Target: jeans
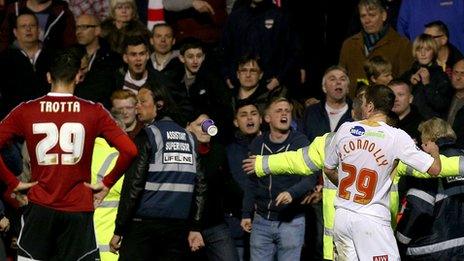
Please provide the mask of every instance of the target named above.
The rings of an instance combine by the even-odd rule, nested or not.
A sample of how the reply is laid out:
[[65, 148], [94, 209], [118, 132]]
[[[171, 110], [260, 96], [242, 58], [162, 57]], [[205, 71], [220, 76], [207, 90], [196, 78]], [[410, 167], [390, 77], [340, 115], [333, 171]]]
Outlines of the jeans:
[[250, 234], [246, 232], [244, 232], [240, 225], [240, 221], [242, 220], [236, 217], [231, 214], [226, 214], [225, 217], [225, 221], [230, 231], [232, 237], [234, 241], [235, 247], [238, 253], [239, 261], [249, 261], [250, 259], [250, 249], [249, 242]]
[[250, 242], [251, 261], [274, 261], [275, 254], [277, 254], [277, 260], [282, 261], [287, 260], [289, 261], [300, 260], [302, 246], [304, 242], [305, 220], [304, 216], [294, 218], [291, 222], [272, 221], [264, 219], [260, 215], [256, 214], [253, 221]]
[[233, 240], [231, 236], [229, 228], [223, 223], [219, 225], [206, 229], [202, 231], [202, 235], [206, 246], [206, 253], [208, 257], [208, 260], [213, 261], [217, 260], [220, 261], [237, 261], [239, 260], [237, 251]]

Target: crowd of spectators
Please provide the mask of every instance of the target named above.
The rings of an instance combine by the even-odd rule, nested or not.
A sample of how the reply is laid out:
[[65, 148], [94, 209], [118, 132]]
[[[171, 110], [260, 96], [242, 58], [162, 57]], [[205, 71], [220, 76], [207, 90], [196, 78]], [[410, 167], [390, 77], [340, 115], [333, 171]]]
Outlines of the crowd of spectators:
[[[118, 210], [129, 213], [115, 215], [118, 206], [113, 206], [113, 214], [97, 214], [94, 222], [107, 221], [112, 229], [96, 230], [112, 240], [109, 248], [98, 241], [102, 260], [116, 260], [117, 256], [105, 252], [121, 250], [123, 260], [132, 260], [131, 255], [149, 256], [150, 247], [137, 254], [139, 233], [160, 233], [151, 243], [166, 241], [160, 260], [181, 260], [187, 256], [194, 260], [333, 260], [333, 253], [328, 254], [324, 236], [330, 230], [325, 223], [320, 191], [327, 181], [320, 173], [311, 178], [246, 176], [241, 161], [251, 155], [266, 155], [302, 148], [326, 132], [335, 132], [342, 123], [360, 118], [352, 115], [353, 101], [360, 91], [375, 85], [386, 85], [392, 89], [396, 97], [393, 113], [397, 116], [396, 125], [421, 144], [420, 123], [435, 117], [443, 120], [455, 134], [447, 137], [457, 149], [464, 149], [464, 9], [462, 1], [368, 0], [346, 1], [344, 15], [336, 17], [331, 9], [337, 2], [325, 5], [292, 0], [72, 0], [0, 0], [0, 119], [21, 103], [43, 96], [50, 90], [49, 67], [55, 52], [64, 48], [74, 49], [81, 56], [81, 65], [74, 95], [101, 104], [120, 121], [122, 128], [136, 144], [141, 132], [145, 142], [154, 142], [157, 132], [145, 134], [144, 127], [151, 125], [190, 133], [184, 145], [196, 147], [196, 170], [208, 188], [200, 200], [196, 193], [185, 206], [174, 200], [153, 212], [142, 210], [137, 200], [149, 200], [150, 196], [137, 190], [141, 181], [133, 169], [113, 197], [124, 202]], [[5, 192], [5, 208], [0, 208], [0, 230], [7, 232], [1, 237], [0, 256], [13, 256], [20, 230], [18, 217], [25, 203], [20, 194], [13, 198]], [[1, 155], [16, 175], [27, 181], [28, 166], [22, 140], [15, 140], [1, 150]], [[145, 214], [161, 219], [160, 228], [134, 227], [128, 222]], [[219, 131], [217, 135], [206, 135], [201, 123], [212, 118]], [[399, 184], [400, 196], [415, 188], [412, 179]], [[113, 153], [106, 143], [95, 154]], [[413, 258], [403, 240], [403, 258]], [[140, 198], [133, 198], [132, 190], [138, 191]], [[305, 18], [307, 9], [316, 16]], [[202, 218], [193, 217], [194, 212], [202, 212]], [[313, 25], [301, 26], [305, 19]], [[179, 215], [168, 212], [176, 208]], [[177, 242], [186, 246], [172, 247]], [[464, 250], [464, 244], [460, 243], [457, 248]]]

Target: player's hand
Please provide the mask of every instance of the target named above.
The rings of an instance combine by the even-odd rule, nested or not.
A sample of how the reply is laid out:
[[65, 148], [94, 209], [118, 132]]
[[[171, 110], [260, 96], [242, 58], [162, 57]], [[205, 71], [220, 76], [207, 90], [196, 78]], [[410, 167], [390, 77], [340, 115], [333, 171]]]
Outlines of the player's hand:
[[439, 148], [435, 142], [431, 141], [427, 141], [422, 143], [422, 149], [426, 152], [433, 156], [438, 156], [439, 154]]
[[257, 156], [253, 155], [249, 157], [249, 158], [242, 161], [242, 167], [245, 172], [246, 173], [250, 175], [255, 173], [255, 165], [256, 157]]
[[5, 232], [9, 230], [10, 224], [9, 219], [5, 217], [3, 217], [0, 221], [0, 231]]
[[241, 220], [241, 224], [240, 224], [243, 230], [249, 233], [251, 233], [252, 227], [252, 223], [250, 218], [246, 218]]
[[28, 200], [27, 195], [17, 192], [13, 192], [16, 200], [18, 202], [19, 206], [20, 207], [28, 205]]
[[14, 192], [26, 190], [39, 183], [37, 181], [33, 182], [24, 182], [20, 181], [19, 183], [13, 191]]
[[207, 2], [202, 0], [194, 0], [192, 3], [192, 7], [197, 11], [201, 13], [209, 13], [213, 15], [215, 14], [214, 10], [211, 5]]
[[121, 246], [121, 241], [122, 237], [118, 235], [113, 235], [109, 243], [110, 252], [116, 254], [118, 254], [118, 252]]
[[94, 184], [90, 184], [85, 182], [84, 184], [94, 192], [94, 207], [97, 208], [101, 203], [108, 193], [109, 192], [109, 188], [107, 187], [101, 182]]
[[300, 204], [314, 204], [318, 202], [322, 199], [322, 190], [323, 186], [321, 185], [317, 185], [315, 189], [311, 192], [307, 194]]
[[192, 252], [199, 250], [200, 248], [205, 246], [201, 233], [196, 231], [190, 231], [188, 236], [188, 240], [190, 248]]
[[281, 204], [289, 204], [291, 203], [293, 199], [289, 192], [285, 191], [279, 194], [276, 199], [276, 206], [279, 206]]

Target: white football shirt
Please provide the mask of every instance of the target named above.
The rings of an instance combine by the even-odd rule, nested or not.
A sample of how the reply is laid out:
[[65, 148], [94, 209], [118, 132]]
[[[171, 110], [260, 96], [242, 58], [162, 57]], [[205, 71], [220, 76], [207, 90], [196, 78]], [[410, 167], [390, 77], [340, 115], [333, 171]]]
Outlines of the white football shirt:
[[326, 150], [325, 166], [330, 169], [338, 168], [338, 178], [339, 182], [335, 204], [335, 208], [341, 208], [376, 217], [386, 222], [390, 223], [389, 200], [389, 194], [392, 183], [391, 174], [396, 158], [418, 170], [425, 172], [429, 169], [434, 160], [430, 155], [420, 150], [409, 135], [402, 130], [389, 126], [382, 122], [362, 121], [344, 123], [339, 129]]

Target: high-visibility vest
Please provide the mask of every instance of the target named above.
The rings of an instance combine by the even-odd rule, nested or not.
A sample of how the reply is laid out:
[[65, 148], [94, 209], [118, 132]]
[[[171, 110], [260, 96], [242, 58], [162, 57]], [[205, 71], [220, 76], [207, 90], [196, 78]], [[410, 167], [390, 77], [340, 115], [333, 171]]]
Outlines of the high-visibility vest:
[[[115, 227], [115, 221], [123, 182], [123, 178], [120, 178], [116, 184], [111, 189], [99, 207], [95, 210], [94, 217], [94, 222], [97, 244], [99, 248], [101, 261], [117, 261], [119, 256], [109, 252], [109, 243], [113, 235]], [[109, 145], [103, 138], [96, 138], [92, 158], [92, 164], [91, 168], [92, 174], [92, 184], [102, 180], [104, 176], [112, 170], [119, 154], [117, 150]]]

